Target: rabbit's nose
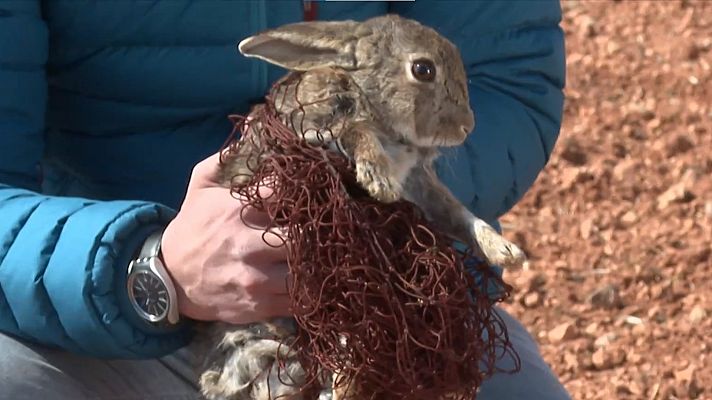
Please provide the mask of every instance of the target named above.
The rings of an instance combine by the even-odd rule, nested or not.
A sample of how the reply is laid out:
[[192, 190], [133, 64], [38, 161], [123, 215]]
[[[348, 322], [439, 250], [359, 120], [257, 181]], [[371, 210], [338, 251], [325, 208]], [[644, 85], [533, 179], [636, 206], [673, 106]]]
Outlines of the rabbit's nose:
[[470, 111], [470, 112], [466, 113], [461, 122], [460, 128], [463, 134], [467, 135], [468, 134], [474, 129], [475, 121], [474, 117], [474, 113]]

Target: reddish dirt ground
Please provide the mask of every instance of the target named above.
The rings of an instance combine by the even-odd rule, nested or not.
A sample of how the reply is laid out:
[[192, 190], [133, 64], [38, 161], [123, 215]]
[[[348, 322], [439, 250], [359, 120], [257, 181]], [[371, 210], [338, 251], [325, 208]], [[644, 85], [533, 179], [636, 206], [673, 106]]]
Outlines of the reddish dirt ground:
[[505, 236], [522, 245], [531, 259], [525, 269], [506, 273], [505, 277], [515, 288], [515, 294], [504, 306], [522, 320], [539, 342], [545, 357], [575, 399], [712, 399], [712, 101], [712, 1], [564, 1], [564, 26], [567, 42], [567, 96], [561, 137], [550, 161], [529, 193], [503, 220]]

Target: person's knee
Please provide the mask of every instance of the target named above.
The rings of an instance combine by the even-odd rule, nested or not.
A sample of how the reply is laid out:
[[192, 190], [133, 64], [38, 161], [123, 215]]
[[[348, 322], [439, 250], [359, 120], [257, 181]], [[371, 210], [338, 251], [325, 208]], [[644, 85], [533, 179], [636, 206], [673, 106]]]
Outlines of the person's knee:
[[72, 399], [81, 400], [87, 398], [83, 392], [80, 385], [61, 371], [49, 364], [45, 358], [30, 345], [12, 337], [0, 333], [0, 389], [0, 400], [32, 400], [44, 398], [48, 399], [67, 400]]
[[[496, 399], [516, 399], [523, 398], [535, 400], [571, 400], [570, 396], [558, 378], [543, 358], [534, 339], [522, 324], [502, 309], [496, 309], [506, 325], [511, 345], [518, 358], [520, 369], [513, 373], [496, 373], [482, 385], [478, 398], [483, 400]], [[516, 364], [510, 356], [506, 355], [496, 367], [505, 370], [511, 370]]]

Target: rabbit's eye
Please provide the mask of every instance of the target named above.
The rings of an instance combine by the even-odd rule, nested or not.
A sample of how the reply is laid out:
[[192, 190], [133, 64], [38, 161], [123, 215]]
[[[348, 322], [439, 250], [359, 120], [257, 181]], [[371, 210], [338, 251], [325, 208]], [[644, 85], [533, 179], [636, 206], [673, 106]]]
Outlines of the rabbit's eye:
[[430, 60], [426, 59], [418, 59], [412, 62], [411, 71], [413, 75], [417, 80], [422, 81], [429, 82], [434, 80], [436, 72], [435, 64]]

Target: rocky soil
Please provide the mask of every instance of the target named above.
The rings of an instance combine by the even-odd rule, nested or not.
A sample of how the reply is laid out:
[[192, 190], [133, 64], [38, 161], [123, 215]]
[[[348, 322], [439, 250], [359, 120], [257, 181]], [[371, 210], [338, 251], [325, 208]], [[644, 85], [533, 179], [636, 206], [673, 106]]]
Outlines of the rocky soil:
[[563, 1], [568, 58], [565, 116], [560, 139], [550, 161], [529, 193], [503, 220], [506, 236], [523, 246], [531, 258], [525, 269], [506, 273], [505, 277], [515, 288], [515, 294], [504, 306], [523, 321], [540, 343], [545, 358], [557, 372], [574, 399], [712, 399], [712, 133], [712, 1]]

